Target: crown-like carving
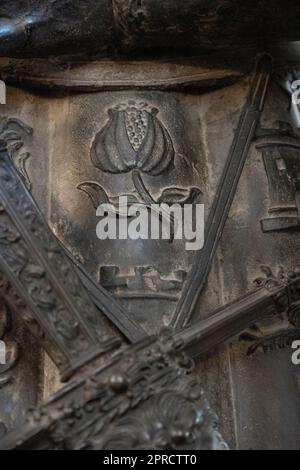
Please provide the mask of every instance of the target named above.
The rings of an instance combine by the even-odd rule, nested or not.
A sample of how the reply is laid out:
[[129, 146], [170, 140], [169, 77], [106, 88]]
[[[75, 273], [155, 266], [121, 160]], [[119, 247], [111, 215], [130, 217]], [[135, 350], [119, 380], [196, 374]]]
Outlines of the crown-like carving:
[[181, 290], [187, 275], [187, 272], [183, 270], [178, 270], [174, 272], [160, 272], [158, 269], [151, 266], [137, 266], [128, 274], [122, 273], [118, 266], [102, 266], [100, 269], [100, 282], [103, 287], [113, 291], [117, 296], [125, 298], [165, 298], [171, 300], [176, 300]]

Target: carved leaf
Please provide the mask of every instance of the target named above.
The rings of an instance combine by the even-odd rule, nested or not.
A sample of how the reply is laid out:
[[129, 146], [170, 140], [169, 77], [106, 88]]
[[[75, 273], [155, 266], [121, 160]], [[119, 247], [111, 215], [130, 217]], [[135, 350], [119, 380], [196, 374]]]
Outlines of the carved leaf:
[[84, 182], [77, 185], [77, 189], [78, 189], [84, 192], [88, 195], [92, 202], [94, 208], [96, 209], [98, 208], [100, 204], [109, 203], [109, 198], [106, 192], [100, 184], [96, 182], [89, 181], [85, 182]]
[[31, 186], [30, 181], [27, 171], [26, 167], [26, 163], [31, 154], [27, 151], [20, 153], [20, 150], [26, 146], [28, 142], [28, 138], [31, 138], [33, 132], [32, 128], [28, 126], [20, 120], [15, 118], [7, 118], [0, 121], [0, 135], [1, 139], [5, 141], [7, 145], [7, 149], [9, 154], [20, 174], [24, 182], [29, 190]]
[[[109, 196], [104, 189], [99, 183], [95, 182], [82, 182], [76, 188], [86, 193], [89, 197], [92, 203], [94, 208], [96, 209], [102, 204], [108, 204], [114, 207], [114, 213], [118, 216], [123, 216], [125, 213], [127, 217], [128, 206], [120, 206], [120, 203], [119, 196]], [[122, 194], [120, 197], [127, 197], [127, 204], [134, 204], [138, 203], [141, 204], [136, 196], [132, 194]]]
[[299, 338], [299, 329], [282, 329], [273, 334], [267, 335], [258, 335], [247, 333], [240, 336], [240, 340], [252, 343], [247, 350], [247, 355], [250, 356], [259, 350], [265, 353], [276, 350], [280, 349], [284, 349], [286, 347], [291, 347], [292, 342]]
[[20, 155], [16, 157], [15, 162], [20, 173], [26, 186], [30, 189], [31, 185], [30, 181], [26, 168], [26, 163], [29, 157], [30, 157], [30, 153], [28, 152], [24, 152], [26, 153], [21, 153]]
[[193, 204], [196, 200], [202, 193], [200, 189], [196, 187], [193, 187], [188, 189], [182, 188], [173, 187], [164, 189], [157, 201], [158, 203], [175, 204]]

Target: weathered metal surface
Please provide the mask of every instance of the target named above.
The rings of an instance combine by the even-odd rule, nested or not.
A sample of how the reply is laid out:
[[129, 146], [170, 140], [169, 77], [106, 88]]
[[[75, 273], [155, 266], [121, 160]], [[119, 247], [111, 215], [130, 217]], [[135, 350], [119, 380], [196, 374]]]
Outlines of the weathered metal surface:
[[167, 59], [159, 62], [151, 60], [127, 61], [116, 61], [105, 59], [96, 61], [78, 60], [62, 57], [63, 58], [31, 59], [22, 59], [0, 58], [0, 76], [6, 83], [34, 89], [46, 90], [50, 88], [56, 90], [90, 92], [126, 89], [171, 90], [179, 90], [194, 89], [200, 91], [210, 88], [227, 85], [233, 83], [247, 71], [247, 67], [239, 69], [234, 68], [224, 61], [219, 61], [213, 68], [208, 61], [207, 66], [197, 58]]
[[[299, 374], [298, 367], [292, 364], [288, 327], [283, 319], [279, 318], [274, 322], [262, 322], [250, 330], [244, 341], [234, 345], [228, 350], [228, 361], [230, 365], [230, 386], [233, 399], [236, 442], [237, 448], [272, 449], [299, 449]], [[260, 222], [268, 217], [271, 204], [271, 194], [263, 155], [259, 147], [261, 135], [265, 135], [265, 129], [275, 129], [280, 133], [280, 128], [287, 127], [277, 121], [290, 122], [289, 109], [290, 97], [284, 94], [274, 82], [269, 90], [261, 125], [263, 132], [259, 131], [248, 158], [232, 208], [231, 212], [223, 233], [218, 258], [220, 268], [221, 304], [237, 298], [251, 288], [251, 284], [255, 279], [263, 277], [257, 265], [264, 265], [264, 270], [268, 276], [280, 277], [282, 270], [288, 271], [290, 267], [299, 265], [299, 232], [294, 229], [264, 233]], [[285, 190], [286, 172], [281, 170], [280, 159], [287, 158], [286, 169], [288, 172], [289, 150], [287, 154], [281, 145], [278, 149], [278, 164], [277, 185]]]
[[167, 336], [160, 343], [150, 338], [120, 353], [99, 370], [94, 369], [89, 374], [72, 383], [53, 397], [41, 408], [28, 415], [27, 422], [21, 431], [17, 431], [1, 441], [1, 449], [99, 449], [197, 449], [201, 450], [218, 449], [226, 449], [227, 446], [216, 429], [216, 418], [209, 408], [198, 381], [188, 375], [189, 363], [183, 353]]
[[241, 60], [265, 49], [268, 44], [299, 40], [299, 4], [296, 0], [289, 2], [289, 7], [281, 0], [269, 2], [255, 0], [246, 3], [242, 0], [185, 0], [184, 5], [178, 0], [106, 0], [75, 2], [71, 0], [51, 1], [42, 0], [26, 2], [19, 0], [2, 1], [0, 13], [0, 35], [1, 39], [0, 56], [37, 57], [57, 55], [113, 56], [122, 54], [142, 55], [173, 54], [187, 54], [219, 52]]
[[[297, 276], [299, 264], [299, 132], [289, 113], [290, 95], [272, 82], [256, 134], [257, 115], [249, 127], [245, 147], [250, 151], [229, 196], [231, 209], [221, 211], [220, 244], [207, 252], [207, 260], [215, 252], [209, 275], [201, 257], [186, 251], [180, 242], [98, 240], [95, 232], [97, 220], [94, 207], [103, 200], [115, 204], [117, 196], [127, 194], [144, 205], [160, 201], [204, 203], [207, 222], [215, 201], [220, 211], [218, 195], [231, 145], [240, 134], [239, 122], [250, 90], [250, 69], [256, 52], [271, 50], [275, 57], [276, 72], [288, 73], [292, 66], [287, 61], [297, 58], [299, 2], [285, 2], [198, 1], [133, 1], [63, 2], [2, 2], [0, 9], [0, 55], [11, 56], [1, 60], [0, 76], [12, 84], [31, 89], [8, 88], [7, 106], [1, 108], [0, 138], [10, 144], [8, 151], [23, 179], [21, 194], [26, 194], [23, 182], [29, 187], [60, 243], [56, 247], [82, 288], [100, 310], [115, 326], [107, 329], [117, 334], [118, 329], [131, 343], [152, 332], [163, 338], [157, 343], [141, 342], [128, 351], [129, 370], [121, 353], [120, 362], [128, 374], [130, 390], [139, 402], [138, 410], [131, 409], [131, 399], [124, 388], [124, 377], [112, 374], [113, 366], [98, 376], [91, 388], [85, 382], [95, 369], [83, 373], [31, 419], [22, 432], [9, 436], [3, 445], [9, 449], [17, 445], [27, 447], [97, 448], [180, 447], [183, 435], [197, 434], [196, 448], [203, 448], [203, 437], [210, 436], [210, 447], [223, 445], [212, 425], [210, 410], [199, 394], [203, 385], [210, 403], [219, 416], [222, 437], [233, 448], [298, 448], [300, 440], [299, 372], [291, 362], [290, 342], [299, 336], [297, 293], [293, 290], [295, 309], [260, 320], [268, 312], [273, 294], [259, 290], [247, 297], [257, 277], [259, 285], [275, 288], [286, 298], [286, 284], [291, 282], [290, 268]], [[166, 353], [163, 345], [170, 344], [161, 331], [177, 317], [179, 327], [191, 314], [194, 325], [175, 334], [189, 342], [188, 351], [206, 353], [197, 363], [191, 379], [186, 379], [184, 369], [179, 368], [170, 350]], [[103, 400], [113, 406], [128, 407], [127, 424], [119, 417], [111, 420], [109, 412], [92, 421], [87, 415], [91, 401], [102, 407]], [[182, 415], [170, 415], [164, 401], [182, 406], [189, 417], [204, 411], [205, 424], [200, 434], [192, 418], [186, 421], [189, 430], [178, 428], [176, 420], [184, 421]], [[146, 375], [135, 374], [130, 361], [142, 361], [147, 350], [151, 372], [145, 378], [153, 396], [142, 399], [137, 385]], [[204, 289], [198, 302], [188, 289], [188, 275], [196, 259], [207, 283], [196, 278], [194, 293]], [[11, 214], [17, 213], [20, 232], [28, 235], [23, 213], [18, 213], [18, 201], [0, 187], [3, 198], [12, 200]], [[153, 392], [151, 373], [162, 363], [166, 368]], [[143, 440], [138, 418], [147, 414], [145, 425], [150, 439]], [[60, 332], [51, 327], [50, 343], [56, 352]], [[29, 399], [26, 380], [23, 404], [36, 402], [36, 386]], [[32, 359], [26, 357], [26, 365], [20, 365], [19, 376], [21, 381]], [[153, 424], [161, 426], [163, 432], [157, 441], [153, 436]], [[223, 340], [240, 333], [240, 338], [222, 347]], [[25, 318], [33, 314], [23, 304], [18, 304]], [[5, 269], [12, 282], [18, 277], [6, 264]], [[181, 294], [186, 296], [188, 308], [180, 309]], [[86, 324], [80, 308], [76, 315], [80, 325]], [[165, 380], [171, 384], [174, 391], [160, 389]], [[99, 397], [98, 385], [104, 383], [105, 394]], [[24, 289], [21, 293], [28, 300], [28, 290], [21, 275]], [[23, 258], [20, 252], [12, 258], [18, 264]], [[130, 440], [119, 437], [125, 433], [136, 437]], [[195, 387], [198, 391], [192, 400], [189, 393]], [[83, 422], [84, 434], [75, 434]], [[62, 300], [55, 284], [55, 299]], [[69, 349], [62, 344], [62, 353], [69, 355]], [[2, 258], [10, 253], [2, 245]], [[172, 373], [178, 374], [178, 380], [171, 382]], [[102, 428], [106, 418], [108, 422], [107, 433]], [[80, 403], [77, 408], [71, 404], [72, 398]], [[43, 222], [43, 231], [52, 238]], [[39, 320], [42, 311], [33, 311]]]
[[[97, 282], [103, 252], [103, 243], [92, 239], [95, 228], [94, 208], [88, 196], [77, 190], [76, 186], [89, 179], [95, 182], [95, 170], [101, 179], [101, 185], [108, 184], [114, 176], [95, 169], [90, 159], [90, 149], [97, 133], [102, 129], [107, 121], [107, 114], [103, 112], [103, 102], [108, 109], [115, 102], [146, 99], [165, 112], [163, 121], [159, 113], [157, 117], [167, 129], [173, 141], [176, 134], [174, 148], [178, 148], [182, 139], [181, 148], [197, 161], [197, 156], [201, 148], [201, 189], [208, 206], [213, 197], [248, 90], [244, 83], [200, 97], [176, 93], [166, 99], [161, 92], [125, 92], [107, 93], [48, 99], [41, 97], [30, 98], [30, 94], [9, 89], [10, 105], [4, 111], [9, 115], [15, 115], [18, 101], [27, 104], [20, 116], [34, 129], [33, 157], [29, 159], [27, 168], [33, 191], [42, 205], [48, 207], [48, 218], [57, 235], [85, 266]], [[244, 448], [261, 446], [262, 436], [265, 447], [295, 447], [298, 438], [297, 417], [288, 404], [290, 395], [297, 404], [297, 392], [292, 378], [295, 373], [292, 366], [286, 367], [286, 362], [290, 361], [289, 350], [272, 352], [267, 356], [258, 350], [253, 356], [246, 357], [247, 350], [253, 343], [248, 340], [225, 352], [201, 362], [198, 367], [203, 375], [209, 398], [220, 417], [222, 434], [230, 445]], [[195, 316], [199, 318], [229, 300], [235, 300], [249, 289], [253, 280], [259, 276], [259, 263], [264, 262], [271, 265], [272, 251], [269, 247], [270, 257], [249, 250], [249, 266], [254, 266], [248, 277], [239, 264], [237, 269], [243, 282], [238, 292], [232, 289], [231, 279], [237, 279], [234, 274], [235, 258], [220, 269], [219, 262], [222, 251], [218, 251], [207, 285], [200, 309], [196, 307]], [[267, 193], [262, 198], [266, 203], [266, 212], [257, 201], [257, 192], [250, 191], [248, 198], [257, 209], [253, 210], [255, 230], [241, 232], [249, 237], [248, 246], [252, 246], [253, 233], [258, 235], [262, 248], [264, 244], [260, 221], [269, 210], [267, 177], [260, 150], [253, 144], [249, 160], [242, 175], [237, 198], [234, 202], [224, 234], [228, 233], [226, 246], [231, 246], [230, 229], [238, 211], [235, 204], [242, 204], [242, 213], [247, 221], [248, 213], [243, 210], [245, 199], [240, 194], [245, 184], [249, 184], [249, 171], [253, 178], [263, 180], [258, 186]], [[240, 384], [244, 384], [251, 367], [256, 368], [259, 378], [261, 369], [266, 377], [266, 363], [270, 365], [273, 357], [280, 357], [281, 373], [277, 364], [272, 366], [276, 373], [272, 372], [268, 379], [270, 384], [279, 379], [277, 374], [284, 374], [285, 382], [281, 380], [281, 388], [275, 399], [282, 399], [287, 404], [276, 411], [268, 412], [270, 397], [266, 398], [262, 390], [261, 380], [251, 381], [252, 392], [248, 395], [244, 388], [240, 391]], [[135, 309], [137, 323], [141, 324], [142, 314], [147, 310], [158, 317], [148, 324], [164, 326], [160, 313], [165, 301], [160, 301], [155, 309], [143, 301], [143, 311]], [[278, 114], [270, 109], [274, 98], [276, 107], [285, 97], [277, 88], [271, 88], [266, 111], [271, 116]], [[185, 131], [184, 135], [172, 130], [170, 115], [177, 109]], [[274, 425], [281, 419], [281, 426], [288, 426], [289, 419], [294, 425], [293, 437], [285, 430], [279, 437]], [[283, 264], [287, 267], [297, 263], [297, 234], [288, 233], [286, 237], [292, 236], [295, 241], [295, 251]], [[46, 121], [41, 122], [28, 110], [36, 105]], [[49, 196], [45, 199], [45, 191], [40, 190], [40, 180], [49, 181]], [[42, 165], [37, 169], [35, 144], [40, 151], [40, 164], [48, 163], [44, 170]], [[226, 278], [229, 285], [227, 293], [221, 289], [223, 273], [226, 273]], [[259, 393], [261, 397], [252, 411], [248, 404]], [[86, 116], [102, 116], [91, 126]], [[133, 251], [126, 255], [134, 267], [139, 261], [132, 261]], [[261, 420], [262, 409], [267, 409], [267, 420]], [[106, 256], [116, 255], [115, 250], [106, 249]], [[199, 139], [199, 126], [193, 129], [193, 122], [201, 122]], [[265, 114], [261, 126], [267, 127]], [[84, 233], [79, 234], [81, 225], [85, 227]], [[248, 422], [250, 430], [245, 434], [245, 427]], [[235, 251], [241, 245], [236, 240]], [[251, 423], [262, 423], [254, 428]], [[69, 158], [65, 158], [67, 145]], [[118, 186], [122, 182], [117, 174]], [[146, 260], [151, 259], [151, 249]], [[83, 222], [78, 224], [77, 215]], [[213, 119], [210, 118], [209, 112], [213, 112]], [[254, 170], [258, 165], [259, 173]], [[174, 182], [171, 173], [169, 179]], [[239, 398], [241, 392], [244, 400]], [[160, 178], [159, 187], [163, 184]], [[239, 259], [245, 256], [240, 253]]]

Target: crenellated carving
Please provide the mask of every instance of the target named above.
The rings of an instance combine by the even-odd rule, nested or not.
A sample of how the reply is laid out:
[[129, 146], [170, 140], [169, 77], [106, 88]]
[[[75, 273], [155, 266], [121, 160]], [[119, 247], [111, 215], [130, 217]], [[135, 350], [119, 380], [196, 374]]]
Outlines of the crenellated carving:
[[179, 270], [173, 273], [162, 272], [158, 269], [152, 266], [136, 266], [133, 271], [128, 274], [120, 272], [119, 266], [102, 266], [100, 269], [100, 284], [111, 292], [117, 297], [130, 299], [137, 298], [151, 298], [164, 299], [172, 301], [177, 301], [183, 286], [183, 284], [187, 276], [187, 272], [183, 270]]

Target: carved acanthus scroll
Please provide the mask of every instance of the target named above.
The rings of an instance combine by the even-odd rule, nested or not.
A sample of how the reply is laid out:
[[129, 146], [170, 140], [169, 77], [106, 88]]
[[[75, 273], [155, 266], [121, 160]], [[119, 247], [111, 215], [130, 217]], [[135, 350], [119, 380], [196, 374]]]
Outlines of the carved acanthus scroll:
[[[62, 249], [54, 236], [50, 231], [41, 214], [20, 178], [6, 150], [6, 146], [2, 144], [0, 151], [0, 265], [10, 283], [2, 282], [2, 291], [7, 302], [14, 308], [16, 299], [20, 307], [19, 311], [29, 326], [33, 325], [32, 332], [38, 334], [38, 339], [46, 346], [51, 342], [56, 344], [55, 353], [53, 347], [49, 352], [53, 357], [60, 369], [67, 369], [68, 373], [89, 357], [94, 356], [115, 346], [118, 340], [108, 338], [104, 331], [106, 327], [100, 312], [96, 309], [83, 288], [79, 279], [71, 263], [64, 254]], [[30, 313], [28, 318], [28, 311], [25, 306], [29, 307]]]

